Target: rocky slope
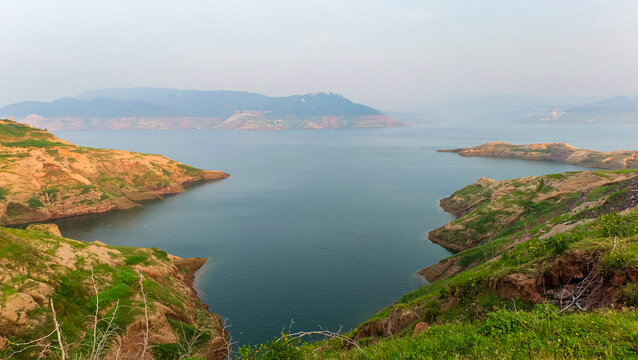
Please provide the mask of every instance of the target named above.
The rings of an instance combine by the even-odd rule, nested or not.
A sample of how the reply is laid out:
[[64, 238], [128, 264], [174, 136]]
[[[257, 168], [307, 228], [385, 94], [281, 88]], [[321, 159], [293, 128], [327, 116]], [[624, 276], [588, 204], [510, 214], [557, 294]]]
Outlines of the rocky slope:
[[619, 170], [615, 171], [588, 171], [558, 174], [501, 181], [484, 178], [456, 192], [449, 197], [441, 200], [440, 205], [446, 211], [459, 218], [429, 233], [429, 239], [451, 250], [459, 251], [474, 247], [515, 232], [545, 224], [549, 220], [558, 216], [582, 222], [611, 211], [619, 211], [638, 205], [638, 171], [630, 170]]
[[452, 149], [450, 150], [436, 150], [439, 152], [452, 152], [457, 153], [462, 156], [480, 156], [489, 157], [512, 158], [531, 160], [545, 160], [576, 165], [593, 168], [608, 169], [629, 169], [638, 168], [638, 151], [624, 151], [602, 152], [584, 149], [578, 149], [566, 143], [548, 143], [538, 144], [516, 145], [509, 144], [504, 142], [496, 141], [474, 147]]
[[55, 225], [33, 225], [24, 230], [0, 228], [0, 358], [10, 359], [60, 358], [63, 351], [68, 359], [166, 359], [189, 358], [222, 359], [228, 352], [228, 336], [218, 316], [209, 312], [206, 306], [200, 302], [192, 286], [194, 273], [207, 260], [198, 258], [186, 259], [176, 257], [159, 250], [106, 245], [98, 242], [88, 243], [62, 238]]
[[0, 224], [15, 224], [40, 221], [83, 214], [97, 213], [137, 206], [139, 201], [159, 198], [182, 191], [185, 184], [199, 181], [226, 178], [228, 174], [218, 171], [201, 170], [171, 160], [163, 156], [137, 153], [119, 150], [97, 149], [77, 146], [56, 137], [49, 132], [8, 120], [0, 120]]

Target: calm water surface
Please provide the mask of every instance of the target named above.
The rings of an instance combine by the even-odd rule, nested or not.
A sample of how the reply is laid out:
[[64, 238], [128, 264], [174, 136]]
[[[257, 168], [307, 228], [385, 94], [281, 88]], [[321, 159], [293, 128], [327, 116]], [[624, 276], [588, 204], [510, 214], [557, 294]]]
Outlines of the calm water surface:
[[455, 154], [435, 153], [436, 148], [476, 145], [491, 140], [518, 142], [568, 141], [577, 146], [608, 150], [638, 147], [635, 141], [636, 127], [572, 127], [516, 125], [509, 128], [478, 129], [434, 127], [364, 130], [266, 132], [188, 131], [86, 131], [58, 132], [59, 136], [81, 145], [162, 154], [197, 167], [227, 171], [232, 175], [229, 179], [198, 185], [183, 193], [130, 210], [61, 220], [57, 222], [65, 236], [86, 241], [99, 240], [107, 244], [158, 247], [181, 257], [206, 257], [210, 260], [198, 274], [196, 286], [203, 301], [228, 321], [233, 339], [243, 344], [262, 342], [277, 335], [294, 320], [293, 330], [325, 328], [348, 330], [423, 282], [414, 272], [439, 261], [450, 253], [426, 240], [426, 232], [451, 220], [438, 206], [438, 200], [483, 176], [500, 179], [560, 172], [580, 168], [555, 163], [481, 158], [463, 158]]

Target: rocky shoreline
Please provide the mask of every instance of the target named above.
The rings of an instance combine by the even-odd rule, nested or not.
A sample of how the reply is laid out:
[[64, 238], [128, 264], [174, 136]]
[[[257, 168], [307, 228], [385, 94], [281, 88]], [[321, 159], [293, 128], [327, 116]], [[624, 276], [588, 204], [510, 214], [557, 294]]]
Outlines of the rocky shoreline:
[[622, 150], [618, 151], [606, 152], [584, 149], [579, 149], [565, 143], [548, 143], [517, 145], [510, 144], [500, 141], [497, 141], [473, 147], [460, 148], [444, 150], [437, 150], [437, 152], [449, 152], [456, 153], [462, 156], [473, 156], [507, 158], [512, 158], [528, 160], [545, 160], [587, 167], [614, 170], [638, 168], [638, 151], [628, 151]]

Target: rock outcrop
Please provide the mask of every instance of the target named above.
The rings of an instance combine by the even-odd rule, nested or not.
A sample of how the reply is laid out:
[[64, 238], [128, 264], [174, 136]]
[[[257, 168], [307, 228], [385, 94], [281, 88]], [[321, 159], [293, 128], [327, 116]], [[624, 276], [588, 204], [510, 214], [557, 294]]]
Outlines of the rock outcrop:
[[42, 221], [70, 216], [104, 212], [137, 206], [140, 200], [156, 199], [182, 191], [186, 183], [225, 178], [230, 176], [224, 172], [202, 170], [171, 160], [163, 156], [116, 150], [97, 149], [77, 146], [54, 136], [49, 132], [7, 120], [0, 120], [0, 225]]
[[518, 145], [514, 145], [499, 141], [497, 141], [473, 147], [452, 149], [448, 150], [436, 150], [439, 152], [452, 152], [457, 153], [462, 156], [474, 156], [508, 158], [512, 158], [530, 160], [546, 160], [593, 168], [616, 170], [625, 169], [633, 169], [638, 168], [638, 151], [622, 151], [603, 152], [585, 149], [579, 149], [565, 143], [549, 143]]
[[[97, 242], [87, 243], [59, 237], [52, 224], [23, 230], [0, 228], [0, 339], [4, 339], [0, 354], [0, 358], [9, 358], [18, 352], [25, 358], [51, 355], [50, 347], [59, 347], [55, 323], [60, 323], [60, 332], [67, 354], [72, 358], [81, 353], [99, 353], [99, 358], [112, 359], [190, 358], [199, 355], [206, 359], [222, 359], [228, 353], [228, 336], [219, 317], [209, 312], [204, 304], [200, 302], [192, 286], [194, 273], [207, 260], [178, 258], [160, 250], [106, 245]], [[98, 330], [94, 338], [93, 329]]]

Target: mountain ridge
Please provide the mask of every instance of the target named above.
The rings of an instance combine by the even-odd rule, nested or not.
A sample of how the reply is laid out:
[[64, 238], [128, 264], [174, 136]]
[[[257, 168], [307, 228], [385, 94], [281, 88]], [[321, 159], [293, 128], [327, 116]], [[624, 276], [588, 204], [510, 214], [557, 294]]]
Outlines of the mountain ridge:
[[[118, 129], [187, 129], [218, 128], [228, 130], [260, 130], [315, 129], [353, 127], [375, 127], [404, 126], [400, 122], [390, 119], [374, 108], [354, 102], [338, 94], [324, 92], [292, 96], [274, 97], [243, 91], [213, 90], [187, 90], [139, 87], [135, 88], [101, 89], [87, 91], [74, 98], [64, 98], [46, 102], [27, 101], [8, 105], [0, 109], [0, 116], [14, 116], [17, 120], [38, 127], [55, 130]], [[231, 117], [233, 121], [227, 122]]]

